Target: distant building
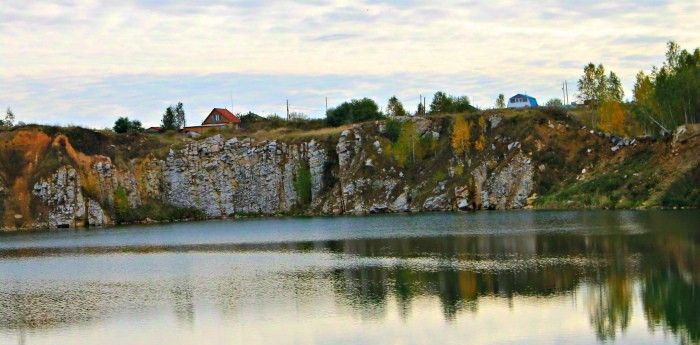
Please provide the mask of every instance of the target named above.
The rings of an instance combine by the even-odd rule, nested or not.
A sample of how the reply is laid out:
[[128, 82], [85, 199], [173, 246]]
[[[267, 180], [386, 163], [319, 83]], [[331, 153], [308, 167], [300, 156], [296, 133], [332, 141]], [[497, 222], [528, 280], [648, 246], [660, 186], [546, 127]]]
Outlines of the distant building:
[[225, 108], [214, 108], [205, 119], [200, 126], [195, 126], [185, 127], [180, 131], [185, 132], [194, 132], [201, 133], [207, 130], [216, 128], [220, 128], [226, 126], [235, 128], [239, 128], [238, 127], [241, 121], [238, 117]]
[[510, 96], [507, 107], [510, 108], [517, 108], [536, 107], [538, 106], [536, 98], [523, 94], [517, 94], [511, 97]]

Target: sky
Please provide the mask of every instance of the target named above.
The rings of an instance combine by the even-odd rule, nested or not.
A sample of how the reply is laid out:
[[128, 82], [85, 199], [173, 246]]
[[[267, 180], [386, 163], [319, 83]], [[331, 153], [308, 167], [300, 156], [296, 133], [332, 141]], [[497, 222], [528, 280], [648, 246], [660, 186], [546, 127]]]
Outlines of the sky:
[[2, 0], [0, 11], [0, 107], [11, 107], [19, 122], [109, 128], [120, 115], [141, 120], [146, 126], [157, 125], [166, 106], [183, 101], [189, 125], [202, 121], [213, 107], [225, 107], [241, 113], [286, 114], [286, 99], [292, 111], [319, 118], [325, 114], [326, 97], [330, 108], [352, 98], [370, 97], [384, 107], [388, 98], [395, 94], [409, 111], [414, 111], [421, 95], [428, 97], [428, 104], [436, 91], [468, 96], [478, 108], [492, 107], [498, 94], [528, 93], [543, 103], [552, 98], [561, 98], [561, 83], [568, 81], [571, 101], [575, 98], [576, 82], [587, 62], [602, 63], [620, 76], [629, 99], [636, 72], [662, 64], [666, 41], [674, 40], [687, 50], [700, 46], [700, 2], [696, 1], [420, 1], [416, 0], [376, 1], [309, 0], [303, 1], [206, 0], [202, 1], [134, 0], [112, 1], [82, 0]]

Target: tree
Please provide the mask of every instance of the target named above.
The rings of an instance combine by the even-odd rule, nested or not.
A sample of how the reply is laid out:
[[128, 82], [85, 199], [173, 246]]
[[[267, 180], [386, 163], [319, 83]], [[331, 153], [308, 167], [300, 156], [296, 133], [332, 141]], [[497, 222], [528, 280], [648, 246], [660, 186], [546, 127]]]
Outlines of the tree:
[[621, 103], [616, 100], [610, 99], [602, 103], [599, 109], [600, 117], [599, 115], [598, 126], [602, 131], [626, 136], [627, 132], [625, 125], [626, 119], [626, 115]]
[[455, 155], [460, 157], [465, 156], [468, 151], [470, 146], [471, 134], [471, 124], [467, 121], [461, 116], [457, 116], [455, 120], [451, 141], [452, 148]]
[[164, 130], [178, 130], [186, 125], [185, 113], [183, 103], [179, 101], [177, 105], [171, 105], [168, 107], [163, 115], [161, 123], [161, 128]]
[[423, 154], [422, 148], [420, 144], [420, 138], [419, 133], [413, 121], [405, 121], [401, 127], [401, 131], [397, 140], [392, 149], [395, 158], [399, 166], [404, 167], [409, 163], [415, 164], [416, 160], [421, 158]]
[[450, 99], [447, 94], [441, 91], [436, 92], [430, 105], [430, 113], [446, 113], [450, 112], [452, 104]]
[[461, 113], [469, 111], [471, 111], [473, 108], [470, 103], [470, 101], [468, 97], [467, 96], [463, 96], [455, 97], [450, 96], [451, 104], [452, 102], [452, 107], [451, 112], [457, 113]]
[[604, 66], [600, 64], [597, 66], [592, 63], [590, 63], [584, 67], [584, 73], [578, 81], [578, 92], [579, 90], [578, 99], [585, 103], [589, 102], [598, 104], [603, 100], [607, 98], [607, 94], [610, 89], [608, 86], [609, 79], [606, 75]]
[[417, 107], [417, 110], [415, 115], [421, 116], [426, 114], [426, 110], [424, 104], [421, 102], [420, 101]]
[[0, 129], [9, 129], [13, 127], [15, 117], [11, 109], [8, 107], [6, 111], [6, 114], [4, 120], [0, 118]]
[[143, 130], [141, 122], [137, 120], [132, 121], [127, 117], [121, 117], [116, 120], [113, 128], [114, 132], [118, 133], [137, 132]]
[[338, 126], [344, 124], [359, 122], [375, 119], [381, 119], [383, 116], [379, 109], [378, 105], [372, 100], [368, 98], [361, 99], [354, 99], [349, 102], [345, 102], [335, 108], [329, 109], [326, 115], [326, 120], [329, 125], [334, 126]]
[[636, 80], [633, 90], [633, 112], [637, 121], [641, 126], [645, 133], [649, 133], [651, 127], [660, 126], [662, 130], [667, 131], [657, 120], [659, 106], [656, 100], [654, 85], [652, 79], [641, 70], [636, 76]]
[[590, 63], [584, 67], [584, 71], [582, 76], [578, 81], [578, 98], [583, 102], [591, 101], [595, 100], [597, 96], [596, 77], [596, 66], [592, 63]]
[[391, 116], [404, 116], [407, 114], [404, 108], [402, 103], [400, 102], [396, 96], [392, 96], [388, 101], [387, 108], [387, 114]]
[[496, 108], [501, 109], [505, 108], [505, 98], [503, 94], [499, 94], [497, 99], [496, 102]]
[[656, 99], [658, 103], [661, 121], [671, 128], [679, 125], [697, 122], [700, 118], [700, 49], [696, 48], [692, 54], [685, 49], [681, 50], [677, 43], [669, 41], [664, 66], [654, 75]]
[[563, 102], [560, 100], [562, 99], [554, 98], [549, 100], [548, 100], [545, 105], [545, 106], [550, 107], [563, 107]]
[[470, 104], [470, 99], [466, 96], [454, 96], [448, 95], [442, 91], [438, 91], [434, 96], [433, 100], [430, 105], [430, 113], [433, 114], [457, 113], [468, 112], [476, 109]]
[[161, 123], [161, 128], [164, 130], [178, 130], [179, 128], [177, 117], [174, 106], [169, 106], [171, 107], [168, 107], [163, 115]]
[[624, 96], [624, 91], [620, 80], [614, 72], [610, 70], [609, 76], [606, 83], [606, 91], [603, 100], [609, 99], [614, 101], [621, 102]]
[[175, 115], [176, 123], [178, 128], [181, 128], [186, 126], [186, 121], [184, 107], [182, 102], [178, 102], [178, 103], [174, 110], [175, 111]]

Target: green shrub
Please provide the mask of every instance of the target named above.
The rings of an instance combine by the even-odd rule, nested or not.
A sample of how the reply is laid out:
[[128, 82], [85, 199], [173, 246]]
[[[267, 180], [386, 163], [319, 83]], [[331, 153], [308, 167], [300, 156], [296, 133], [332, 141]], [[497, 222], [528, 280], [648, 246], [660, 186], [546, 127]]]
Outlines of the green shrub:
[[394, 119], [390, 119], [386, 121], [385, 126], [386, 124], [385, 136], [393, 143], [395, 143], [398, 139], [401, 132], [402, 123], [399, 121]]
[[[180, 220], [197, 220], [206, 219], [206, 215], [200, 210], [192, 208], [184, 208], [165, 203], [155, 200], [148, 200], [138, 207], [132, 208], [128, 206], [117, 209], [115, 205], [115, 222], [118, 224], [124, 224], [140, 222], [149, 219], [160, 222]], [[120, 193], [120, 198], [123, 198], [123, 194]], [[117, 203], [116, 198], [115, 199], [115, 204]]]
[[300, 205], [305, 206], [310, 204], [311, 200], [311, 189], [312, 185], [311, 176], [310, 170], [307, 162], [303, 161], [298, 163], [294, 183], [294, 187], [297, 193]]

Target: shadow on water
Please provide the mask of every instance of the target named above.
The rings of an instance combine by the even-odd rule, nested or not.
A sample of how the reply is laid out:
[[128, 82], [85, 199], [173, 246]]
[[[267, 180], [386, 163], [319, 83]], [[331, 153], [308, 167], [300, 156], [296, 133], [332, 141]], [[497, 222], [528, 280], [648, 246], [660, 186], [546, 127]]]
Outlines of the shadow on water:
[[[640, 213], [632, 215], [608, 212], [595, 219], [583, 217], [576, 221], [581, 231], [563, 232], [530, 232], [502, 234], [442, 234], [420, 237], [334, 239], [296, 242], [157, 246], [120, 248], [104, 247], [89, 249], [21, 249], [30, 253], [8, 249], [0, 259], [16, 261], [61, 255], [108, 254], [113, 251], [120, 253], [191, 253], [235, 255], [250, 253], [292, 256], [278, 260], [295, 262], [293, 267], [278, 267], [279, 263], [254, 263], [250, 269], [243, 263], [222, 276], [204, 276], [116, 281], [89, 280], [79, 283], [61, 281], [49, 283], [45, 290], [40, 286], [24, 286], [22, 280], [6, 281], [0, 288], [0, 329], [19, 332], [93, 322], [118, 313], [143, 313], [169, 305], [179, 324], [193, 326], [199, 298], [212, 301], [212, 305], [226, 314], [235, 313], [251, 303], [275, 309], [277, 299], [294, 300], [295, 308], [310, 306], [330, 292], [331, 298], [363, 319], [384, 319], [390, 311], [389, 302], [396, 302], [400, 318], [405, 319], [418, 312], [413, 306], [418, 299], [435, 297], [447, 323], [455, 320], [463, 313], [478, 313], [485, 296], [511, 302], [522, 297], [548, 298], [583, 294], [590, 323], [599, 340], [612, 340], [628, 329], [636, 300], [640, 301], [649, 330], [671, 331], [683, 343], [700, 342], [700, 259], [697, 252], [700, 239], [698, 217], [693, 214]], [[307, 265], [294, 261], [318, 254], [319, 259]]]

